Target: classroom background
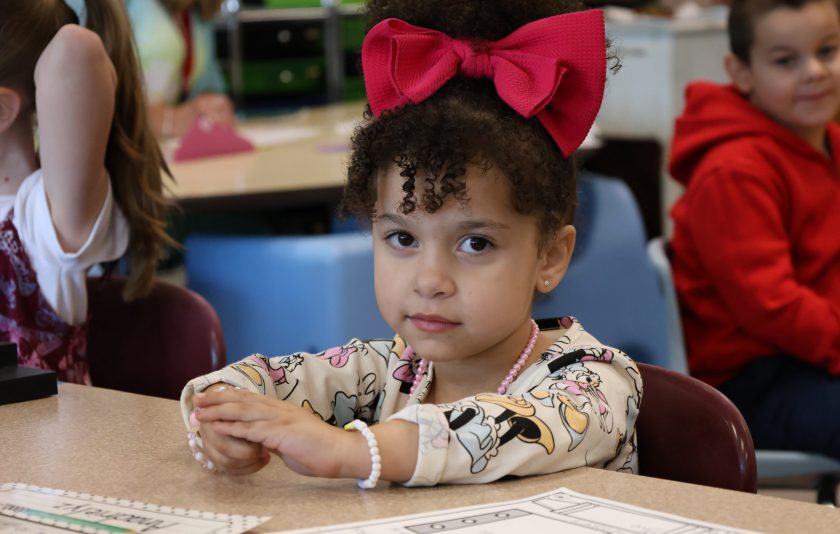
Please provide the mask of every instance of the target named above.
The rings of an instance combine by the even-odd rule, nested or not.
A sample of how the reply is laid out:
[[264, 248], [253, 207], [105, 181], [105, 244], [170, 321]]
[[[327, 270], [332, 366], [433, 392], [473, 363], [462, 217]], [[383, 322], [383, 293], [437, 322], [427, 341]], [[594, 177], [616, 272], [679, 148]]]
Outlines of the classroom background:
[[[181, 246], [170, 248], [160, 265], [156, 289], [149, 298], [126, 305], [120, 299], [121, 286], [91, 288], [90, 358], [95, 385], [175, 399], [186, 380], [256, 352], [270, 355], [302, 350], [315, 352], [343, 343], [351, 337], [389, 337], [392, 333], [379, 315], [374, 297], [370, 238], [363, 223], [334, 215], [344, 182], [350, 137], [365, 108], [364, 85], [358, 68], [364, 29], [363, 3], [337, 0], [225, 0], [210, 27], [224, 90], [235, 110], [235, 122], [230, 128], [198, 121], [182, 135], [162, 135], [160, 143], [175, 181], [167, 193], [176, 206], [168, 227]], [[728, 51], [725, 2], [593, 0], [588, 4], [605, 9], [607, 35], [619, 56], [621, 68], [608, 73], [604, 101], [592, 131], [574, 157], [580, 170], [577, 246], [566, 279], [555, 292], [535, 304], [535, 319], [548, 319], [574, 313], [603, 343], [621, 347], [639, 361], [687, 373], [678, 308], [665, 247], [672, 230], [668, 212], [682, 191], [666, 170], [675, 117], [683, 110], [685, 85], [694, 80], [728, 82], [722, 59]], [[759, 493], [801, 502], [836, 502], [840, 463], [817, 455], [757, 450]], [[147, 355], [135, 366], [106, 357], [117, 347], [127, 354]], [[608, 311], [597, 305], [600, 294], [616, 303]], [[144, 333], [128, 327], [127, 316], [144, 325]]]
[[[160, 277], [203, 295], [219, 315], [228, 363], [251, 353], [282, 354], [297, 350], [321, 351], [355, 336], [386, 337], [391, 332], [379, 316], [374, 299], [369, 244], [362, 225], [334, 216], [343, 181], [349, 137], [364, 108], [364, 88], [359, 67], [364, 28], [363, 3], [348, 1], [290, 0], [227, 0], [213, 24], [217, 58], [237, 114], [237, 132], [256, 148], [252, 151], [180, 161], [174, 156], [182, 139], [163, 140], [176, 182], [172, 193], [181, 209], [173, 218], [171, 230], [185, 246], [163, 262]], [[548, 298], [536, 304], [535, 317], [544, 318], [573, 313], [603, 341], [625, 349], [637, 359], [686, 372], [677, 305], [663, 247], [672, 229], [668, 211], [683, 190], [666, 172], [674, 121], [684, 106], [684, 87], [693, 80], [728, 81], [722, 59], [728, 51], [725, 2], [600, 2], [590, 3], [605, 10], [607, 36], [617, 51], [622, 68], [608, 74], [603, 104], [590, 135], [575, 155], [582, 175], [577, 224], [580, 236], [566, 281]], [[761, 491], [813, 502], [815, 486], [822, 500], [835, 489], [834, 461], [778, 451], [762, 451], [758, 458]], [[590, 304], [592, 293], [624, 296], [610, 313]]]

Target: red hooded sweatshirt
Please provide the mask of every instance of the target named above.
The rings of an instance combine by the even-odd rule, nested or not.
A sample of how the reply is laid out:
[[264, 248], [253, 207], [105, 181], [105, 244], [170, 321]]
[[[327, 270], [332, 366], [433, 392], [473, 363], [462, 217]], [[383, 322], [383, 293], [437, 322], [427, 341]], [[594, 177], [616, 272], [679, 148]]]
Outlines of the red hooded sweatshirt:
[[[680, 300], [689, 364], [692, 374], [715, 386], [732, 377], [755, 359], [789, 354], [840, 376], [840, 172], [836, 163], [750, 104], [734, 87], [698, 82], [687, 87], [685, 112], [677, 119], [670, 161], [670, 174], [687, 187], [685, 193], [670, 212], [675, 224], [672, 245], [674, 278]], [[840, 158], [840, 126], [830, 123], [826, 140], [835, 159]]]

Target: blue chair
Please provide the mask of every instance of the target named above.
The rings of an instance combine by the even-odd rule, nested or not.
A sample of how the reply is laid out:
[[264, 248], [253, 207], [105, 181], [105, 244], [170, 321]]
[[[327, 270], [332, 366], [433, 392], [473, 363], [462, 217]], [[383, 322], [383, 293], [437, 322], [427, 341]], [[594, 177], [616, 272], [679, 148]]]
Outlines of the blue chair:
[[646, 238], [644, 224], [636, 202], [628, 186], [621, 180], [586, 174], [580, 181], [579, 206], [575, 224], [578, 229], [578, 242], [565, 278], [556, 290], [535, 302], [534, 317], [540, 319], [571, 315], [577, 317], [586, 329], [602, 342], [620, 348], [636, 360], [665, 367], [672, 367], [666, 325], [667, 316], [666, 297], [655, 268], [646, 253]]
[[[757, 449], [756, 454], [757, 471], [759, 482], [771, 479], [782, 479], [794, 477], [808, 477], [813, 480], [817, 491], [817, 503], [837, 505], [836, 493], [840, 479], [840, 461], [819, 454], [796, 451]], [[673, 370], [687, 373], [687, 361], [681, 324], [680, 313], [666, 244], [663, 238], [659, 237], [651, 240], [648, 246], [648, 253], [657, 270], [662, 285], [667, 292], [668, 334], [669, 343], [674, 362]], [[780, 480], [774, 484], [784, 487], [796, 485], [786, 484]]]
[[185, 259], [188, 287], [205, 297], [216, 310], [223, 326], [229, 363], [255, 352], [271, 355], [286, 354], [298, 351], [316, 352], [345, 342], [353, 337], [368, 338], [389, 337], [394, 334], [381, 317], [375, 302], [370, 234], [347, 232], [333, 234], [304, 236], [230, 236], [192, 235], [185, 242]]

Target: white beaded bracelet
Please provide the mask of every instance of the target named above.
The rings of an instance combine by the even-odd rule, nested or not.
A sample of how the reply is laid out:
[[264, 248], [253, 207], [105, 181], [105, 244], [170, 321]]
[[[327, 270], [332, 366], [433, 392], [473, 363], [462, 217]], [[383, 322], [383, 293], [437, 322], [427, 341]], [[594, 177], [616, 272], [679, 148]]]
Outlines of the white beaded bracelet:
[[198, 425], [193, 423], [195, 415], [193, 411], [190, 417], [191, 427], [187, 434], [188, 445], [193, 456], [206, 470], [213, 472], [219, 471], [215, 465], [204, 453], [199, 442], [198, 429]]
[[379, 453], [378, 444], [375, 435], [364, 421], [356, 419], [344, 426], [345, 430], [356, 430], [360, 432], [367, 442], [371, 458], [371, 470], [367, 479], [361, 480], [357, 480], [358, 487], [362, 489], [371, 489], [375, 487], [378, 481], [381, 471], [381, 457]]

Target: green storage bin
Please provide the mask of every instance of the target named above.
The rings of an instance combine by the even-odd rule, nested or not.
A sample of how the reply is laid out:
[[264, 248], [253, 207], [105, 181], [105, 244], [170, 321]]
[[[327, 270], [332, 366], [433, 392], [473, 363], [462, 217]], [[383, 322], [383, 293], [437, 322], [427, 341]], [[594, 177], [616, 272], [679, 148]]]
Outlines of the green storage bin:
[[291, 8], [314, 7], [321, 7], [321, 0], [263, 0], [264, 7], [275, 8]]
[[286, 59], [279, 61], [244, 61], [242, 71], [242, 95], [246, 97], [253, 96], [270, 96], [299, 95], [303, 94], [316, 95], [324, 93], [326, 89], [326, 66], [324, 57], [314, 57], [310, 58]]

